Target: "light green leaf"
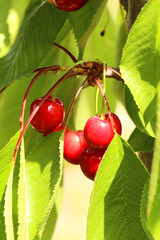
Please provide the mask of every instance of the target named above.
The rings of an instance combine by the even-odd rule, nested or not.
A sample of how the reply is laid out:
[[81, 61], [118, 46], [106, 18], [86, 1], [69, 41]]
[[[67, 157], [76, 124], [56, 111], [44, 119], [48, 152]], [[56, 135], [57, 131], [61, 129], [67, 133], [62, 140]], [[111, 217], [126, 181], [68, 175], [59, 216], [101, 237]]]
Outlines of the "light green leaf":
[[135, 151], [141, 151], [148, 152], [153, 151], [154, 145], [154, 141], [155, 139], [146, 134], [147, 133], [142, 132], [137, 128], [135, 128], [135, 129], [130, 136], [128, 140], [128, 142], [132, 147], [134, 150]]
[[14, 80], [23, 76], [35, 69], [40, 63], [44, 58], [49, 49], [53, 46], [53, 42], [58, 34], [66, 19], [66, 14], [58, 9], [54, 6], [46, 2], [41, 3], [41, 5], [39, 0], [32, 2], [28, 8], [26, 15], [22, 24], [15, 42], [10, 51], [7, 55], [0, 59], [0, 89], [10, 84]]
[[153, 160], [152, 165], [151, 177], [150, 179], [148, 195], [147, 218], [147, 224], [149, 229], [154, 237], [155, 240], [159, 240], [160, 238], [160, 146], [159, 142], [160, 136], [160, 89], [159, 87], [158, 96], [157, 116], [157, 125], [156, 134], [155, 147]]
[[25, 151], [24, 142], [24, 138], [22, 138], [21, 146], [20, 161], [20, 170], [19, 175], [18, 192], [18, 221], [19, 225], [18, 230], [18, 239], [21, 240], [21, 239], [28, 240], [28, 229], [27, 212], [27, 198], [26, 185], [25, 168]]
[[107, 0], [100, 0], [98, 1], [90, 0], [82, 9], [72, 13], [68, 14], [68, 17], [74, 33], [77, 40], [80, 52], [79, 53], [79, 58], [81, 58], [83, 54], [84, 48], [89, 37], [92, 32], [95, 28], [96, 24], [97, 25], [100, 18], [105, 8], [105, 3], [106, 5]]
[[[160, 79], [160, 47], [159, 43], [160, 39], [160, 0], [150, 0], [145, 6], [142, 10], [134, 24], [131, 30], [123, 52], [122, 61], [120, 67], [121, 72], [125, 83], [130, 90], [136, 104], [142, 115], [144, 119], [144, 128], [155, 117], [156, 113], [156, 103], [157, 85]], [[155, 130], [153, 125], [153, 131]]]
[[[12, 166], [12, 164], [11, 159], [13, 154], [13, 150], [15, 146], [19, 136], [20, 132], [17, 132], [10, 140], [6, 146], [0, 151], [0, 180], [1, 178], [0, 185], [0, 202], [1, 202], [6, 186], [7, 182]], [[0, 211], [1, 213], [1, 208]]]
[[[62, 172], [62, 168], [59, 156], [59, 143], [58, 139], [59, 139], [61, 133], [58, 132], [47, 136], [40, 142], [26, 158], [25, 169], [25, 176], [26, 190], [26, 205], [25, 207], [27, 211], [28, 223], [28, 231], [29, 239], [34, 239], [38, 234], [42, 227], [46, 222], [52, 209], [53, 205], [59, 186], [61, 178]], [[20, 184], [24, 183], [21, 180]]]
[[102, 239], [113, 240], [144, 239], [148, 239], [144, 231], [140, 221], [140, 205], [141, 197], [144, 185], [147, 180], [149, 175], [145, 168], [132, 149], [119, 135], [115, 135], [105, 154], [95, 179], [95, 182], [91, 198], [89, 210], [87, 232], [87, 240], [94, 239], [100, 240]]
[[6, 232], [7, 239], [12, 240], [14, 240], [14, 231], [13, 226], [12, 209], [12, 192], [13, 176], [14, 168], [14, 164], [12, 164], [12, 169], [11, 169], [7, 184], [7, 186], [5, 194], [5, 198], [4, 213], [5, 220]]
[[56, 222], [59, 215], [60, 210], [62, 202], [63, 194], [63, 187], [62, 180], [60, 186], [60, 187], [58, 191], [58, 195], [57, 195], [52, 209], [48, 218], [43, 232], [42, 235], [41, 239], [44, 240], [48, 240], [52, 239], [53, 234], [56, 226]]
[[153, 238], [147, 226], [147, 208], [148, 194], [149, 182], [148, 180], [144, 188], [141, 201], [141, 213], [140, 213], [142, 225], [149, 239], [149, 240], [153, 240]]
[[[0, 235], [2, 239], [6, 239], [5, 228], [5, 222], [3, 214], [4, 210], [4, 206], [5, 200], [4, 201], [5, 195], [5, 190], [7, 185], [7, 181], [9, 181], [9, 176], [11, 180], [12, 165], [11, 159], [13, 154], [13, 150], [14, 148], [20, 133], [19, 132], [14, 136], [12, 137], [8, 143], [0, 152], [0, 180], [1, 178], [0, 185]], [[7, 210], [7, 205], [5, 205], [6, 207], [6, 212]], [[9, 187], [8, 188], [9, 190]], [[8, 227], [8, 224], [7, 225]]]

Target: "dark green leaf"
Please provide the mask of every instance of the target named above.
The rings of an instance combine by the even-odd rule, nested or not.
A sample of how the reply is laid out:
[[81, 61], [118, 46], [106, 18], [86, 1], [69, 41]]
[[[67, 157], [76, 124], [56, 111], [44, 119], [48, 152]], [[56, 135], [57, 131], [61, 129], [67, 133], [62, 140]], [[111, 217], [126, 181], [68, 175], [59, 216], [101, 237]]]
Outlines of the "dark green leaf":
[[52, 46], [55, 39], [64, 23], [66, 19], [66, 16], [64, 12], [60, 11], [54, 6], [48, 3], [44, 2], [40, 4], [38, 0], [37, 3], [31, 4], [28, 9], [25, 17], [23, 22], [21, 26], [17, 37], [14, 44], [9, 53], [0, 60], [0, 78], [1, 80], [0, 85], [0, 89], [9, 84], [14, 80], [21, 77], [35, 69], [40, 63], [42, 61], [46, 54]]
[[128, 140], [128, 142], [132, 147], [134, 150], [135, 151], [141, 151], [148, 152], [153, 151], [154, 145], [154, 138], [151, 137], [145, 133], [140, 131], [138, 128], [136, 128], [131, 135]]

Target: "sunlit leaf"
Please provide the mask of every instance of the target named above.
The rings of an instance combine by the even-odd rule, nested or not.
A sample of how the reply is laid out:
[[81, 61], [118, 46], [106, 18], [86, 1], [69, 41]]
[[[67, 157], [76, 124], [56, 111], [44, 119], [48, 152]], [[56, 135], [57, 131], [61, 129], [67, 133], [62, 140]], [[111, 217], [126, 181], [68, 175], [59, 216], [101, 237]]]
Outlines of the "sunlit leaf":
[[147, 225], [155, 240], [159, 240], [160, 238], [160, 146], [159, 142], [160, 136], [160, 89], [159, 87], [158, 96], [157, 116], [157, 125], [156, 134], [155, 147], [153, 160], [152, 167], [151, 176], [149, 186], [148, 197], [147, 216]]
[[122, 240], [135, 239], [148, 239], [145, 233], [141, 224], [140, 217], [140, 204], [143, 188], [149, 176], [146, 170], [134, 152], [128, 144], [118, 135], [116, 135], [108, 148], [106, 153], [100, 166], [96, 177], [90, 203], [88, 219], [87, 235], [87, 239], [95, 239], [99, 240], [104, 239], [112, 240], [113, 239], [117, 240], [124, 239]]
[[5, 198], [4, 213], [5, 219], [6, 233], [7, 239], [14, 240], [14, 232], [13, 225], [12, 210], [13, 206], [12, 205], [12, 192], [13, 176], [14, 169], [14, 165], [13, 163], [8, 180], [5, 194]]
[[59, 140], [60, 133], [54, 133], [53, 135], [49, 135], [40, 142], [26, 158], [25, 169], [25, 176], [23, 175], [25, 179], [26, 187], [26, 206], [28, 221], [27, 219], [28, 225], [28, 232], [29, 238], [33, 239], [38, 233], [41, 226], [48, 217], [53, 205], [57, 191], [59, 186], [62, 173], [61, 163], [59, 157], [59, 143], [58, 138]]
[[21, 147], [20, 162], [19, 182], [18, 187], [18, 220], [19, 224], [18, 233], [18, 239], [21, 240], [22, 238], [25, 240], [29, 239], [28, 236], [28, 229], [27, 212], [27, 200], [26, 185], [25, 168], [25, 154], [24, 139], [22, 139]]
[[[120, 69], [125, 83], [130, 90], [135, 102], [143, 117], [144, 121], [144, 127], [155, 117], [156, 113], [156, 101], [157, 85], [159, 81], [160, 71], [160, 47], [159, 43], [160, 33], [160, 10], [159, 12], [160, 4], [160, 0], [150, 0], [145, 6], [142, 10], [135, 22], [131, 30], [126, 43], [123, 54]], [[155, 122], [152, 127], [155, 134]]]

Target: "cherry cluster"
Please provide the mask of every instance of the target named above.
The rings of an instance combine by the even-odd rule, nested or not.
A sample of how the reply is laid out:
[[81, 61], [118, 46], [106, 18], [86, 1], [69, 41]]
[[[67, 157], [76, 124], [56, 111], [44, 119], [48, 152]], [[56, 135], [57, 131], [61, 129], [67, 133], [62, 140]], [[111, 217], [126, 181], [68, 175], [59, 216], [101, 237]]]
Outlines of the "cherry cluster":
[[[74, 131], [70, 131], [68, 126], [65, 131], [64, 142], [64, 158], [69, 162], [73, 164], [79, 164], [84, 175], [93, 181], [94, 179], [100, 163], [107, 148], [114, 136], [116, 130], [117, 134], [121, 134], [121, 123], [119, 119], [116, 114], [112, 113], [110, 119], [109, 112], [103, 116], [100, 115], [89, 118], [85, 125], [84, 130]], [[57, 98], [53, 101], [50, 95], [44, 102], [39, 109], [31, 121], [32, 127], [39, 132], [44, 134], [45, 137], [52, 132], [63, 130], [65, 125], [63, 121], [64, 120], [65, 110], [64, 105], [61, 100]], [[30, 114], [36, 108], [41, 100], [41, 97], [32, 102], [30, 109]], [[111, 118], [113, 121], [113, 123], [111, 123]]]
[[[92, 180], [94, 180], [96, 174], [100, 163], [107, 148], [113, 138], [115, 133], [108, 113], [104, 117], [100, 116], [94, 116], [88, 119], [85, 125], [84, 130], [80, 130], [76, 132], [72, 132], [68, 131], [65, 133], [64, 142], [64, 158], [69, 162], [73, 164], [80, 164], [81, 169], [85, 176]], [[121, 123], [119, 119], [116, 114], [112, 113], [112, 117], [114, 124], [115, 131], [119, 134], [121, 134]]]
[[[112, 113], [102, 87], [105, 77], [111, 77], [123, 81], [119, 72], [115, 69], [103, 64], [100, 60], [90, 61], [78, 61], [67, 49], [56, 43], [53, 44], [58, 47], [68, 54], [74, 63], [74, 67], [56, 65], [47, 67], [38, 68], [33, 71], [36, 74], [30, 83], [23, 98], [20, 120], [20, 128], [21, 132], [14, 150], [12, 161], [15, 162], [18, 150], [22, 139], [30, 123], [35, 130], [41, 133], [46, 137], [47, 135], [58, 131], [65, 130], [64, 139], [64, 149], [63, 147], [64, 158], [69, 162], [73, 164], [79, 164], [83, 173], [92, 180], [94, 180], [98, 167], [108, 146], [116, 133], [121, 134], [121, 123], [116, 114]], [[71, 131], [67, 125], [71, 111], [78, 96], [81, 91], [86, 84], [93, 87], [97, 86], [101, 94], [107, 109], [108, 113], [99, 115], [94, 116], [88, 119], [83, 130], [75, 131]], [[24, 116], [26, 103], [28, 95], [34, 83], [42, 74], [46, 74], [50, 71], [56, 73], [59, 71], [65, 71], [64, 75], [52, 86], [44, 96], [34, 100], [30, 107], [30, 114], [25, 124], [24, 121]], [[64, 81], [71, 77], [77, 78], [79, 76], [86, 77], [77, 91], [68, 110], [66, 117], [65, 116], [65, 108], [63, 103], [58, 97], [51, 97], [54, 90]], [[55, 91], [53, 95], [55, 96]]]

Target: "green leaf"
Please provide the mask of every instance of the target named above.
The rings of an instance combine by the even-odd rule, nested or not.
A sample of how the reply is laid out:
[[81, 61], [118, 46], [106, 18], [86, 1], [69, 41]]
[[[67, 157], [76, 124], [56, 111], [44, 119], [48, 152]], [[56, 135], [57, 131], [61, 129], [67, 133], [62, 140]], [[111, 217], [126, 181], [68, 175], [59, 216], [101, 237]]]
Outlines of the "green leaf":
[[156, 103], [157, 85], [159, 81], [160, 69], [160, 47], [159, 43], [160, 37], [160, 10], [159, 12], [160, 4], [160, 0], [150, 0], [145, 6], [142, 10], [134, 24], [131, 30], [126, 43], [123, 54], [120, 69], [125, 83], [130, 90], [136, 104], [142, 115], [144, 119], [144, 127], [155, 117], [156, 113]]
[[23, 76], [35, 69], [40, 63], [42, 61], [46, 54], [52, 46], [55, 39], [64, 23], [66, 19], [66, 14], [62, 11], [59, 10], [54, 6], [48, 3], [44, 2], [40, 4], [38, 0], [35, 2], [31, 3], [27, 10], [27, 12], [16, 39], [15, 42], [10, 51], [7, 55], [0, 59], [0, 78], [1, 80], [0, 85], [0, 89], [10, 84], [14, 80]]
[[[59, 156], [59, 143], [58, 139], [59, 139], [61, 133], [55, 133], [48, 136], [41, 141], [30, 153], [26, 158], [25, 169], [25, 175], [23, 171], [21, 176], [25, 179], [20, 180], [19, 184], [21, 184], [25, 181], [26, 188], [26, 192], [25, 207], [21, 201], [22, 206], [19, 205], [19, 212], [24, 206], [26, 210], [27, 219], [26, 224], [28, 221], [28, 231], [29, 239], [33, 239], [41, 233], [38, 232], [43, 231], [42, 225], [43, 227], [46, 223], [54, 203], [61, 179], [62, 173], [62, 169], [61, 162]], [[22, 164], [20, 169], [24, 170], [24, 166]], [[22, 200], [22, 195], [18, 198]]]
[[5, 194], [5, 198], [4, 213], [5, 220], [6, 232], [7, 239], [14, 240], [14, 232], [13, 225], [12, 210], [13, 206], [12, 208], [12, 192], [13, 176], [14, 168], [14, 164], [12, 164], [12, 168], [10, 172], [7, 184], [7, 186]]
[[58, 195], [56, 197], [53, 207], [49, 216], [46, 223], [45, 228], [42, 235], [41, 239], [44, 240], [48, 240], [52, 239], [53, 234], [56, 226], [56, 222], [60, 211], [61, 203], [62, 205], [63, 189], [63, 185], [61, 180], [61, 184], [60, 187], [58, 191]]
[[[4, 38], [4, 41], [7, 45], [9, 41], [9, 39], [8, 26], [6, 21], [8, 16], [9, 10], [11, 4], [11, 0], [7, 1], [0, 1], [0, 23], [1, 21], [0, 28], [0, 34], [3, 34]], [[1, 54], [1, 50], [0, 48], [0, 52]], [[2, 38], [2, 35], [1, 36]]]
[[11, 159], [13, 154], [13, 150], [18, 139], [20, 133], [19, 132], [14, 136], [12, 137], [8, 143], [0, 152], [0, 180], [1, 178], [0, 185], [0, 235], [2, 239], [6, 239], [5, 230], [5, 222], [3, 214], [4, 210], [4, 206], [5, 200], [4, 201], [5, 195], [5, 191], [7, 183], [8, 180], [12, 170], [12, 164]]
[[68, 17], [77, 41], [79, 48], [80, 52], [79, 54], [79, 58], [81, 58], [83, 54], [84, 48], [89, 37], [92, 32], [95, 28], [96, 24], [97, 25], [100, 18], [105, 7], [107, 0], [100, 0], [98, 1], [90, 0], [81, 10], [68, 14]]
[[138, 128], [135, 128], [135, 129], [132, 133], [128, 140], [128, 142], [132, 147], [134, 150], [135, 151], [141, 151], [148, 152], [153, 151], [154, 145], [154, 138], [151, 137], [145, 133], [140, 131]]
[[142, 225], [147, 235], [149, 240], [153, 240], [153, 238], [147, 226], [147, 208], [148, 194], [149, 182], [148, 180], [146, 184], [145, 184], [142, 196], [141, 203], [141, 211], [140, 216], [141, 214], [141, 219]]
[[[10, 140], [6, 146], [0, 151], [0, 180], [1, 178], [0, 185], [0, 200], [1, 202], [6, 186], [7, 182], [12, 166], [12, 164], [11, 159], [13, 154], [13, 150], [15, 146], [18, 139], [20, 133], [18, 131]], [[1, 213], [1, 208], [0, 211]]]
[[28, 231], [27, 206], [27, 198], [26, 185], [25, 168], [25, 151], [24, 142], [24, 138], [22, 138], [21, 148], [20, 161], [20, 170], [19, 175], [18, 192], [18, 221], [19, 225], [18, 230], [18, 239], [21, 240], [21, 239], [28, 240]]
[[130, 91], [128, 87], [126, 85], [125, 88], [125, 102], [126, 108], [132, 120], [135, 124], [142, 132], [146, 132], [148, 134], [153, 137], [155, 137], [155, 131], [156, 127], [155, 126], [156, 118], [154, 117], [150, 122], [146, 124], [144, 118], [144, 116], [140, 110], [139, 110], [137, 105], [134, 100], [133, 96]]
[[152, 165], [151, 177], [150, 179], [148, 195], [147, 218], [147, 224], [149, 229], [154, 237], [155, 240], [159, 240], [160, 238], [160, 146], [159, 142], [160, 136], [160, 89], [159, 87], [158, 96], [157, 116], [157, 125], [156, 134], [155, 147]]
[[108, 148], [100, 165], [98, 172], [96, 176], [93, 190], [90, 203], [88, 219], [87, 235], [87, 239], [95, 239], [99, 240], [103, 239], [112, 240], [116, 240], [124, 239], [122, 240], [135, 239], [148, 239], [142, 227], [140, 220], [140, 205], [141, 197], [144, 185], [148, 179], [149, 175], [145, 168], [132, 149], [117, 133]]

